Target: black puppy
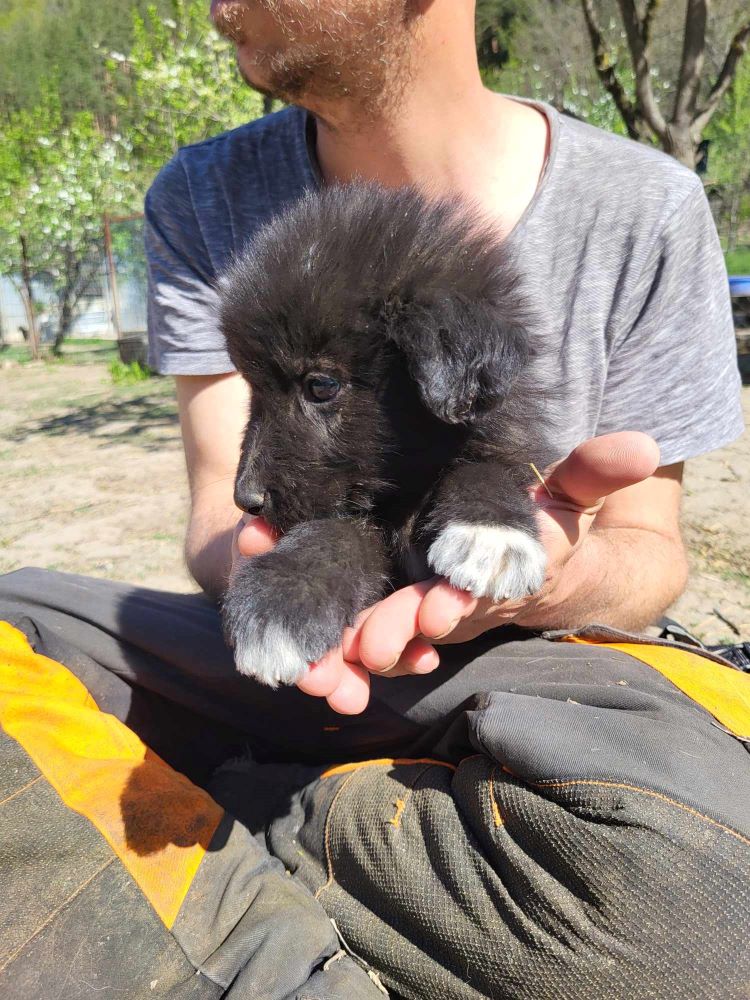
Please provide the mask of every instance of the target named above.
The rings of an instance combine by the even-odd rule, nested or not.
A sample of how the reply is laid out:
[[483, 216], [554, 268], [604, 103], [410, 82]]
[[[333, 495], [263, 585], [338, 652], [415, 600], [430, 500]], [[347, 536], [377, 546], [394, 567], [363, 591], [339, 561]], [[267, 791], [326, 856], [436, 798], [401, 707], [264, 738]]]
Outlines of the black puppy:
[[234, 490], [237, 507], [265, 518], [283, 534], [273, 551], [246, 562], [230, 583], [223, 609], [226, 636], [240, 671], [271, 685], [299, 681], [311, 663], [339, 643], [345, 625], [394, 586], [440, 574], [458, 588], [497, 600], [520, 598], [539, 590], [545, 577], [545, 552], [538, 540], [528, 487], [541, 444], [531, 371], [531, 317], [510, 264], [490, 226], [448, 202], [428, 202], [413, 190], [387, 191], [367, 184], [310, 193], [263, 229], [220, 281], [221, 318], [231, 360], [253, 389], [250, 415]]

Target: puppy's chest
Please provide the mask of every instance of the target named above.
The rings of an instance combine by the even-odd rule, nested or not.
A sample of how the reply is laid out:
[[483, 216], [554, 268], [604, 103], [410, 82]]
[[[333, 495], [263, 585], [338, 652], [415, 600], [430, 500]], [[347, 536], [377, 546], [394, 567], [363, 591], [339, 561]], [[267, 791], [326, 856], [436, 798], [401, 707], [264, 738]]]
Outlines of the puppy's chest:
[[419, 582], [434, 576], [434, 572], [429, 566], [426, 547], [418, 543], [411, 543], [401, 553], [398, 562], [398, 576], [395, 582], [398, 587]]
[[396, 523], [392, 522], [383, 528], [390, 559], [390, 581], [393, 586], [399, 587], [424, 580], [434, 575], [429, 566], [427, 556], [428, 544], [424, 536], [424, 513], [427, 506], [426, 500], [407, 511], [401, 511], [401, 516]]

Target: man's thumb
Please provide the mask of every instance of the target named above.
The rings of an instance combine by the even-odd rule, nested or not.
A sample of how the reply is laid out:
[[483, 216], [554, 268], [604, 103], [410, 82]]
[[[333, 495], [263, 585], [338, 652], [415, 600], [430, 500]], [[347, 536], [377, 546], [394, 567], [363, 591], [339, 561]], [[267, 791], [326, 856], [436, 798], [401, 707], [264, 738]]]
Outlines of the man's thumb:
[[639, 432], [620, 432], [604, 435], [586, 441], [579, 445], [549, 473], [546, 482], [551, 492], [564, 495], [584, 507], [593, 506], [603, 498], [623, 488], [639, 483], [653, 474], [659, 465], [660, 455], [658, 445], [649, 435]]
[[277, 532], [261, 517], [244, 517], [245, 523], [240, 529], [236, 539], [238, 552], [241, 556], [250, 557], [260, 555], [272, 550], [278, 538]]

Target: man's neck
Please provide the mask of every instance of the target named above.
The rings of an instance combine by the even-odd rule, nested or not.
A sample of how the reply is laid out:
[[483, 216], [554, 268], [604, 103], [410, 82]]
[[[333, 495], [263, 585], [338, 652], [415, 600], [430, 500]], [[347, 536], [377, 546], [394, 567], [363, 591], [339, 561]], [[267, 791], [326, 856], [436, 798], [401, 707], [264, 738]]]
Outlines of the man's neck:
[[464, 107], [458, 103], [452, 108], [444, 107], [441, 114], [430, 114], [420, 107], [395, 119], [374, 121], [350, 130], [339, 126], [331, 128], [317, 116], [316, 154], [325, 183], [344, 183], [355, 179], [370, 180], [392, 187], [412, 184], [431, 196], [458, 196], [478, 205], [486, 214], [495, 218], [504, 236], [513, 229], [534, 196], [548, 153], [549, 137], [547, 120], [537, 109], [483, 90], [471, 105]]
[[[332, 114], [325, 107], [311, 108], [317, 121], [316, 153], [323, 178], [328, 183], [342, 183], [356, 179], [373, 180], [390, 187], [413, 184], [430, 196], [459, 196], [479, 205], [486, 214], [495, 218], [504, 236], [512, 230], [534, 195], [546, 158], [549, 138], [547, 120], [537, 109], [486, 90], [473, 57], [473, 43], [457, 37], [455, 19], [442, 33], [431, 30], [431, 52], [423, 50], [394, 107], [370, 117], [338, 102]], [[451, 67], [450, 73], [435, 73], [434, 65]], [[464, 31], [473, 31], [473, 25], [463, 25]], [[460, 58], [469, 51], [472, 59]]]

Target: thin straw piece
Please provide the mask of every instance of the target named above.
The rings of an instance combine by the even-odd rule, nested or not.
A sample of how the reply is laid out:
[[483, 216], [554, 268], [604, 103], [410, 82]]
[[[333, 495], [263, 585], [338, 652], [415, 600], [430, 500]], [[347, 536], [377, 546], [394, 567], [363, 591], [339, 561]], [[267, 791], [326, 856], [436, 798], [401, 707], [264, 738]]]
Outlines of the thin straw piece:
[[530, 461], [529, 465], [536, 477], [544, 488], [551, 499], [555, 499], [553, 495], [546, 483], [544, 478], [534, 463]]

